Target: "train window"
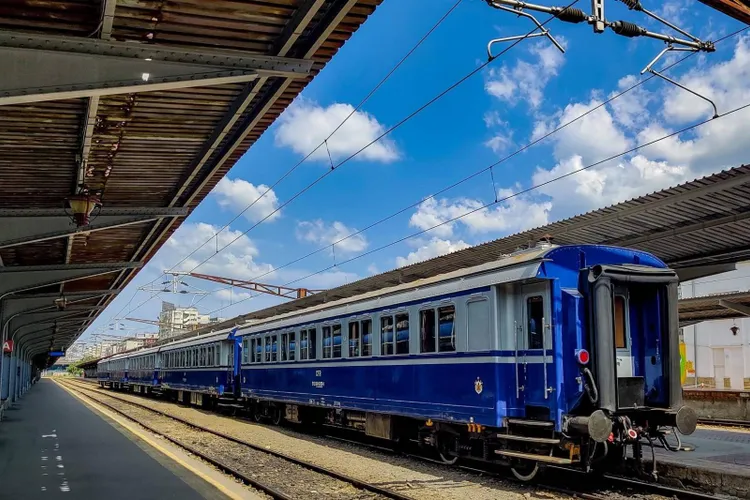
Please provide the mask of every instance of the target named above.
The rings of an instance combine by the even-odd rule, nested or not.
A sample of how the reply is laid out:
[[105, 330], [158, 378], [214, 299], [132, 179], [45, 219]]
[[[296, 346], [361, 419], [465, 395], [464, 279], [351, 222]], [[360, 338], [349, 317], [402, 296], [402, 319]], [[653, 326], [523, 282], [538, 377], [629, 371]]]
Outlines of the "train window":
[[272, 339], [271, 352], [271, 360], [272, 362], [276, 362], [278, 358], [278, 335], [274, 335], [270, 338]]
[[409, 354], [409, 317], [408, 313], [396, 315], [396, 354]]
[[361, 352], [361, 347], [360, 326], [359, 322], [355, 321], [349, 321], [349, 337], [348, 341], [349, 345], [349, 357], [359, 357]]
[[322, 326], [323, 351], [323, 359], [332, 358], [332, 345], [333, 341], [331, 331], [331, 326]]
[[626, 304], [625, 297], [617, 295], [614, 300], [614, 322], [615, 344], [616, 348], [621, 349], [627, 349], [626, 311]]
[[300, 352], [301, 352], [300, 359], [306, 360], [309, 359], [316, 359], [316, 328], [312, 328], [301, 331], [301, 335]]
[[271, 347], [270, 336], [268, 336], [264, 338], [265, 363], [266, 362], [270, 362], [271, 360]]
[[394, 354], [394, 347], [393, 343], [394, 333], [394, 318], [391, 316], [386, 316], [381, 318], [381, 340], [382, 344], [381, 349], [381, 355], [390, 355]]
[[527, 335], [528, 349], [544, 349], [543, 340], [544, 337], [543, 332], [544, 327], [543, 323], [544, 319], [544, 302], [542, 296], [533, 296], [527, 298], [526, 302], [527, 316]]
[[308, 344], [309, 346], [308, 337], [308, 331], [304, 329], [300, 331], [300, 359], [303, 360], [309, 359], [309, 353]]
[[312, 328], [308, 330], [309, 340], [309, 355], [310, 359], [317, 359], [317, 328]]
[[279, 361], [286, 361], [288, 358], [288, 347], [289, 343], [288, 338], [288, 333], [282, 333], [281, 336], [281, 349], [279, 355]]
[[221, 358], [220, 360], [221, 352], [220, 345], [217, 345], [215, 351], [215, 365], [219, 366], [221, 363]]
[[430, 309], [420, 311], [420, 353], [430, 353], [435, 352], [436, 348], [435, 323], [435, 310]]
[[361, 327], [362, 347], [361, 356], [372, 356], [372, 320], [368, 319], [361, 321]]
[[334, 324], [332, 327], [332, 338], [333, 358], [342, 358], [342, 329], [340, 324]]
[[456, 351], [455, 320], [455, 306], [452, 305], [448, 306], [440, 307], [437, 309], [438, 315], [438, 352], [452, 352]]
[[288, 358], [291, 362], [296, 360], [296, 331], [292, 331], [288, 333], [289, 339], [289, 347]]
[[253, 351], [255, 354], [255, 362], [259, 363], [263, 361], [263, 345], [262, 338], [257, 336], [254, 340], [255, 344], [255, 347]]

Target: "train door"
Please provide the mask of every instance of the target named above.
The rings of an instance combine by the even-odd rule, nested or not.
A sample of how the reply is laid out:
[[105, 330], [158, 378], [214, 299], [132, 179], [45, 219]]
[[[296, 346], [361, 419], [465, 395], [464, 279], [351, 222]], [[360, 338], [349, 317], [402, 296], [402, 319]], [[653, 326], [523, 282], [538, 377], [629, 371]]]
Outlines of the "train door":
[[549, 389], [553, 384], [554, 371], [551, 354], [552, 344], [551, 313], [549, 288], [547, 283], [522, 286], [517, 309], [518, 317], [516, 324], [516, 360], [517, 392], [519, 396], [519, 404], [527, 418], [552, 419], [553, 399]]
[[633, 346], [629, 325], [630, 319], [630, 303], [628, 295], [628, 290], [624, 288], [616, 288], [614, 298], [614, 327], [616, 355], [617, 378], [632, 377], [634, 372], [633, 363], [634, 359]]

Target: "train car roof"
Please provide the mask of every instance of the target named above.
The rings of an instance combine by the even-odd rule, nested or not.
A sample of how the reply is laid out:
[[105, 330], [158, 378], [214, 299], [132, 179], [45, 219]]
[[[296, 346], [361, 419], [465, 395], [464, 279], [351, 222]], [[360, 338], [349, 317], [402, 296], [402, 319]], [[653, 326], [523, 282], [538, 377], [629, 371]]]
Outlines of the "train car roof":
[[262, 319], [252, 320], [238, 327], [240, 331], [237, 335], [243, 335], [253, 332], [244, 332], [266, 324], [360, 302], [371, 299], [380, 298], [411, 290], [428, 287], [446, 282], [462, 280], [473, 276], [486, 274], [503, 269], [507, 271], [501, 276], [495, 276], [497, 282], [507, 282], [536, 277], [538, 269], [547, 253], [559, 247], [555, 245], [545, 244], [529, 249], [523, 250], [494, 261], [426, 278], [357, 295]]
[[180, 348], [223, 340], [230, 340], [234, 338], [236, 328], [228, 328], [230, 329], [225, 329], [218, 332], [214, 332], [196, 337], [180, 340], [162, 346], [158, 349], [163, 352], [169, 351]]

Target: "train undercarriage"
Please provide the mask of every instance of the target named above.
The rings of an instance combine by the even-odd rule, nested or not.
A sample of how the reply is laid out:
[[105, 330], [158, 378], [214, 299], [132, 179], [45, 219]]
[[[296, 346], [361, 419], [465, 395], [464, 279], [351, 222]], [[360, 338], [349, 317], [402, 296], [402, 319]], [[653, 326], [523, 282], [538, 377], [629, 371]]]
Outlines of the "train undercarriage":
[[[508, 467], [516, 478], [522, 481], [532, 481], [546, 466], [569, 467], [588, 472], [611, 472], [628, 468], [637, 475], [646, 478], [655, 476], [655, 454], [648, 460], [644, 459], [645, 450], [658, 443], [671, 451], [678, 451], [680, 447], [678, 423], [688, 435], [695, 427], [689, 409], [674, 413], [660, 410], [640, 410], [610, 417], [600, 410], [587, 417], [568, 417], [562, 432], [556, 431], [553, 421], [506, 418], [504, 427], [492, 428], [473, 423], [462, 423], [415, 419], [408, 417], [342, 409], [307, 406], [254, 399], [245, 400], [246, 409], [257, 422], [321, 425], [358, 432], [368, 437], [388, 441], [395, 448], [415, 447], [448, 465], [456, 464], [460, 460], [485, 463]], [[660, 425], [649, 425], [649, 420], [656, 423]]]

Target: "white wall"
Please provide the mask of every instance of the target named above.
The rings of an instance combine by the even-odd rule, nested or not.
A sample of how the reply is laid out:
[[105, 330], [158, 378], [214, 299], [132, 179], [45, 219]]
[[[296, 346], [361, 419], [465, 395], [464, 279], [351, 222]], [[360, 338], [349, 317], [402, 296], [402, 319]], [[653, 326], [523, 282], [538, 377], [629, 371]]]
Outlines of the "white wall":
[[[733, 389], [743, 389], [742, 380], [750, 377], [750, 318], [741, 318], [736, 320], [724, 320], [701, 323], [683, 328], [683, 339], [686, 345], [687, 359], [693, 361], [699, 378], [712, 378], [717, 375], [714, 363], [714, 356], [724, 357], [724, 376], [732, 379]], [[750, 263], [740, 263], [735, 271], [683, 283], [680, 290], [681, 297], [686, 298], [750, 290]], [[730, 329], [735, 325], [740, 329], [735, 336]], [[697, 341], [698, 360], [696, 364], [694, 346]], [[693, 376], [688, 372], [688, 377]], [[721, 383], [716, 386], [722, 387]]]

